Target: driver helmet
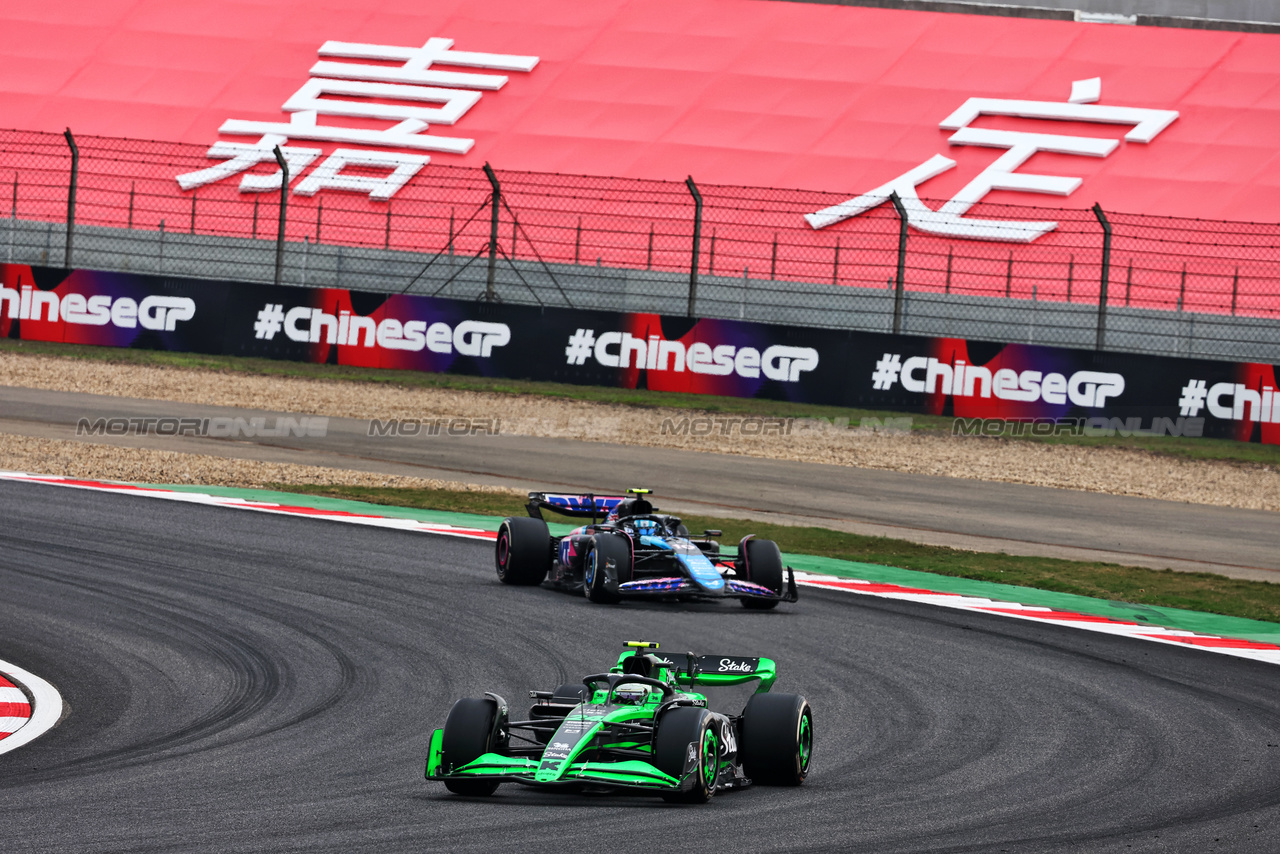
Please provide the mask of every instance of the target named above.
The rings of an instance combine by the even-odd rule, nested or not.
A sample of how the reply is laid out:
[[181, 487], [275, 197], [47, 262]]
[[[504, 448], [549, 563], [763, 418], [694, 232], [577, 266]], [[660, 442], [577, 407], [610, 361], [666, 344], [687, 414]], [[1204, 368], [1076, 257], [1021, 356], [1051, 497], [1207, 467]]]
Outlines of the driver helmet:
[[643, 705], [649, 696], [650, 690], [647, 686], [636, 684], [625, 684], [616, 688], [613, 694], [614, 703], [620, 705], [632, 705], [636, 706]]

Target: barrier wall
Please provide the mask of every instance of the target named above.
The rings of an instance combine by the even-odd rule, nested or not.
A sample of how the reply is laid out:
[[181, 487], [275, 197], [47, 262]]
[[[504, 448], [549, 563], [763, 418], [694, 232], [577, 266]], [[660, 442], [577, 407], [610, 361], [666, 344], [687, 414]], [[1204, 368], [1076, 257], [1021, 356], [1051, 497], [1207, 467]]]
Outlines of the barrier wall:
[[745, 397], [989, 419], [1076, 420], [1089, 430], [1220, 437], [1280, 445], [1280, 409], [1274, 365], [1172, 358], [947, 338], [794, 327], [743, 321], [476, 302], [339, 289], [265, 285], [0, 264], [0, 335], [18, 339], [192, 352]]

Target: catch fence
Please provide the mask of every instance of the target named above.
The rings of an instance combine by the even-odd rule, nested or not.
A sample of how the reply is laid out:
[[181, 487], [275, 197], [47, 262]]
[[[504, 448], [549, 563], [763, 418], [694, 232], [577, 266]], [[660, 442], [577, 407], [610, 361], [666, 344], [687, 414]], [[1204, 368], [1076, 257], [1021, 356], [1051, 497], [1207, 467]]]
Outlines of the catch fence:
[[[443, 296], [451, 298], [750, 320], [829, 328], [903, 333], [1280, 363], [1280, 225], [1169, 218], [1090, 210], [978, 204], [964, 218], [993, 221], [982, 241], [940, 236], [905, 223], [898, 199], [817, 230], [804, 217], [847, 201], [849, 195], [429, 165], [385, 201], [329, 188], [308, 196], [306, 177], [292, 174], [288, 193], [281, 194], [281, 170], [273, 161], [233, 175], [205, 146], [0, 130], [0, 221], [0, 258], [13, 262]], [[1002, 239], [1026, 221], [1053, 222], [1052, 231], [1029, 243]], [[353, 177], [385, 176], [352, 166]]]

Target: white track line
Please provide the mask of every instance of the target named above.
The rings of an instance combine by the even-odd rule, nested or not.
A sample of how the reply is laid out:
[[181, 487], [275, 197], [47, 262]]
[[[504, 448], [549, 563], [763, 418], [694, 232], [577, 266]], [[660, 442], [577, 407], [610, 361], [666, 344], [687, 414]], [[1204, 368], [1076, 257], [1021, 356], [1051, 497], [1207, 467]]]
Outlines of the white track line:
[[[0, 754], [7, 753], [32, 741], [54, 727], [62, 716], [63, 700], [56, 688], [45, 680], [13, 664], [0, 660], [0, 673], [8, 680], [26, 688], [34, 702], [30, 703], [28, 716], [21, 715], [0, 717], [0, 734], [12, 727], [11, 733], [0, 738]], [[18, 689], [5, 686], [0, 692], [0, 703], [11, 703], [17, 706], [28, 703], [27, 695]]]
[[322, 510], [309, 507], [255, 501], [239, 498], [140, 486], [134, 484], [0, 471], [0, 480], [13, 480], [174, 501], [326, 520], [480, 540], [496, 541], [497, 532], [445, 524], [335, 510]]
[[[819, 574], [797, 572], [797, 583], [858, 594], [914, 601], [933, 605], [1058, 625], [1245, 658], [1280, 665], [1280, 645], [1223, 636], [1204, 634], [1018, 603]], [[139, 486], [132, 484], [0, 471], [0, 480], [12, 480], [264, 512], [490, 541], [496, 539], [496, 533], [478, 529], [343, 511], [327, 511], [311, 508]]]
[[1075, 629], [1109, 634], [1245, 658], [1280, 665], [1280, 645], [1167, 628], [1156, 625], [1130, 622], [1092, 615], [1006, 601], [912, 588], [897, 585], [810, 573], [796, 572], [796, 583], [856, 594], [923, 603], [931, 605], [1070, 627]]

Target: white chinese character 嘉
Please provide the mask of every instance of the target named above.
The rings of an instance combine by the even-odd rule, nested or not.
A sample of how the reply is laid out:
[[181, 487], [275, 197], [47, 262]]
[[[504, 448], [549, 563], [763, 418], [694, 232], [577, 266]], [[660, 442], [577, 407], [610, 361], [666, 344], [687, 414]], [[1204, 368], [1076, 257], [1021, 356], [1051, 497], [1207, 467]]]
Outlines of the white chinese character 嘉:
[[[204, 169], [176, 176], [182, 190], [191, 190], [244, 172], [261, 163], [276, 163], [274, 148], [279, 145], [292, 176], [297, 176], [322, 153], [320, 149], [285, 147], [286, 137], [278, 135], [264, 135], [258, 142], [253, 144], [226, 142], [216, 142], [207, 153], [208, 157], [226, 161]], [[274, 173], [259, 175], [245, 175], [240, 184], [240, 192], [259, 192], [280, 189], [282, 177], [278, 168]]]
[[500, 89], [508, 80], [507, 76], [451, 72], [435, 70], [431, 67], [437, 63], [455, 66], [505, 71], [529, 72], [538, 64], [539, 57], [452, 51], [453, 40], [441, 38], [431, 38], [421, 48], [411, 48], [328, 41], [319, 50], [320, 56], [335, 56], [347, 58], [404, 62], [400, 67], [324, 61], [317, 62], [310, 70], [311, 76], [342, 79], [490, 90]]
[[[538, 64], [539, 57], [455, 51], [451, 39], [431, 38], [421, 47], [402, 47], [328, 41], [319, 50], [321, 56], [400, 62], [399, 67], [323, 60], [311, 67], [311, 77], [281, 108], [290, 115], [288, 121], [226, 120], [218, 130], [227, 135], [260, 137], [257, 143], [217, 142], [207, 155], [225, 162], [176, 178], [185, 191], [243, 173], [257, 165], [274, 161], [273, 147], [280, 145], [292, 176], [298, 176], [322, 153], [320, 149], [285, 147], [288, 138], [465, 155], [474, 145], [473, 139], [424, 133], [434, 124], [453, 125], [477, 103], [485, 91], [498, 90], [509, 81], [506, 75], [437, 70], [435, 64], [500, 71], [529, 72]], [[363, 192], [378, 200], [387, 200], [429, 162], [428, 156], [340, 148], [329, 155], [294, 191], [309, 196], [323, 189]], [[243, 176], [240, 191], [255, 192], [280, 188], [281, 175], [278, 169], [272, 174]], [[383, 129], [321, 124], [316, 119], [321, 116], [387, 120], [395, 124]], [[392, 169], [385, 178], [341, 174], [347, 165]]]

